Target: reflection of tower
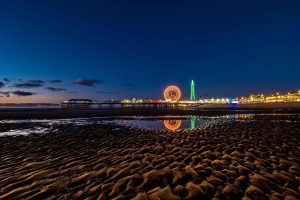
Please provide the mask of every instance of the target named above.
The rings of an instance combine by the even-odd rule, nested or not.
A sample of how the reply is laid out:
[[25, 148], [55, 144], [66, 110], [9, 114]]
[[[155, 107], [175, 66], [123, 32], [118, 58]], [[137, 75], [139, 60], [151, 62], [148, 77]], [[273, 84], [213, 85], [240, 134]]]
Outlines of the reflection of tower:
[[195, 101], [196, 97], [195, 99], [195, 85], [193, 80], [191, 80], [190, 90], [191, 88], [190, 95], [190, 99], [191, 101]]
[[190, 120], [191, 126], [190, 128], [193, 129], [197, 128], [196, 127], [196, 117], [195, 116], [191, 116]]

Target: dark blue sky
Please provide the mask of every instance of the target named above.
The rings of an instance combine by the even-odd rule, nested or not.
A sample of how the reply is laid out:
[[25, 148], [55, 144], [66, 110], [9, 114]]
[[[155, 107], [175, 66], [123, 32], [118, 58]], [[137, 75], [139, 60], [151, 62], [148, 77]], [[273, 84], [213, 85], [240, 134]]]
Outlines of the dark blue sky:
[[[300, 1], [255, 1], [251, 0], [221, 1], [214, 0], [194, 1], [121, 1], [62, 1], [32, 1], [11, 0], [0, 2], [0, 81], [6, 85], [0, 89], [3, 94], [11, 94], [0, 97], [0, 102], [48, 102], [60, 102], [63, 98], [86, 97], [95, 99], [144, 97], [161, 98], [163, 88], [169, 84], [175, 84], [182, 88], [185, 98], [189, 95], [189, 81], [194, 78], [196, 85], [196, 96], [205, 93], [212, 97], [229, 96], [245, 96], [253, 92], [282, 92], [300, 89]], [[25, 85], [33, 80], [45, 81], [39, 85]], [[24, 91], [34, 93], [34, 95], [17, 95], [16, 91]], [[63, 80], [59, 83], [49, 83], [48, 80]], [[58, 88], [67, 90], [55, 91]], [[11, 81], [3, 81], [4, 77]], [[21, 86], [15, 84], [26, 84]]]

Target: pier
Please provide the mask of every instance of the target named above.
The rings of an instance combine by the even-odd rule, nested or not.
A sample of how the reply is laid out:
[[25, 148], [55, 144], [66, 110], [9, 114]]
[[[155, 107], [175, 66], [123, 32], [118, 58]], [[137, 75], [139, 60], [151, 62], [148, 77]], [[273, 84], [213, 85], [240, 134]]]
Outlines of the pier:
[[120, 101], [109, 101], [107, 102], [62, 102], [61, 104], [62, 108], [87, 108], [108, 109], [129, 108], [168, 108], [189, 107], [197, 107], [203, 105], [203, 103], [195, 102], [144, 102], [138, 102], [134, 103], [130, 102], [131, 103], [125, 102], [127, 103]]

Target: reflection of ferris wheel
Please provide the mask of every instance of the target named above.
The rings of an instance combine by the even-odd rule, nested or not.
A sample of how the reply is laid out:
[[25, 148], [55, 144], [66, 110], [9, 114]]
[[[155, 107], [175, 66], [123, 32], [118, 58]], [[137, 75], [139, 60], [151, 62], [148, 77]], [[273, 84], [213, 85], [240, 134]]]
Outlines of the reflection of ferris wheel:
[[176, 101], [175, 102], [179, 100], [181, 96], [181, 92], [179, 88], [177, 86], [171, 85], [173, 86], [168, 86], [164, 91], [164, 96], [165, 100], [170, 101], [174, 101], [172, 102]]
[[168, 130], [174, 131], [178, 129], [179, 127], [180, 129], [181, 124], [181, 120], [165, 120], [163, 121], [165, 126]]

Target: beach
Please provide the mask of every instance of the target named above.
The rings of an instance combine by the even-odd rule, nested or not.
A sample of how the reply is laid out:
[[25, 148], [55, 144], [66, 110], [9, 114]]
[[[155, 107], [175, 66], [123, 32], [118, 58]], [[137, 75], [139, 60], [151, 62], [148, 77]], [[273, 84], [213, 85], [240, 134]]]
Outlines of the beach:
[[282, 1], [174, 1], [170, 0], [148, 1], [106, 1], [102, 0], [78, 1], [24, 1], [0, 0], [0, 200], [300, 200], [300, 36], [300, 0]]
[[[148, 130], [114, 124], [92, 124], [77, 126], [66, 124], [56, 125], [55, 131], [44, 134], [37, 134], [0, 137], [1, 156], [0, 171], [0, 199], [123, 199], [148, 200], [214, 199], [300, 199], [300, 149], [299, 145], [300, 137], [300, 120], [299, 115], [255, 115], [251, 120], [236, 120], [229, 122], [218, 123], [204, 128], [186, 129], [174, 131], [160, 130]], [[4, 123], [0, 125], [3, 130], [10, 129], [9, 125]]]

